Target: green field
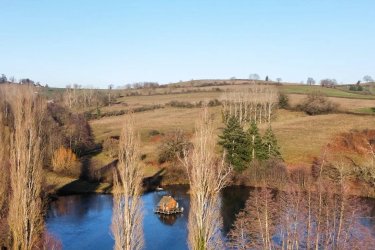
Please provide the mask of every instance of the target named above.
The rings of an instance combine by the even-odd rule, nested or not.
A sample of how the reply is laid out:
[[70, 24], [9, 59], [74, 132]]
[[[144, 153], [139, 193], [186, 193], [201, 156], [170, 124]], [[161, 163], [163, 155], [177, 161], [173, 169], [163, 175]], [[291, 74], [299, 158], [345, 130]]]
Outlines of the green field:
[[350, 92], [342, 89], [338, 87], [339, 88], [327, 88], [318, 86], [296, 85], [282, 85], [284, 86], [280, 86], [280, 90], [285, 93], [288, 94], [309, 94], [318, 91], [330, 97], [348, 98], [353, 99], [368, 99], [375, 100], [375, 96], [373, 95], [357, 93]]

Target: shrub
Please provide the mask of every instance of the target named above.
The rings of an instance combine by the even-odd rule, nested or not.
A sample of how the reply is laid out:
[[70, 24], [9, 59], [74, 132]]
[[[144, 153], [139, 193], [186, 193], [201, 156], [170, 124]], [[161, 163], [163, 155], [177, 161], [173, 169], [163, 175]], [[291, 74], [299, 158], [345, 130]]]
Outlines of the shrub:
[[279, 93], [278, 102], [278, 104], [279, 108], [284, 109], [290, 108], [289, 107], [289, 98], [286, 94], [282, 93]]
[[360, 85], [350, 85], [349, 90], [352, 91], [363, 91], [363, 87]]
[[162, 134], [159, 132], [161, 131], [155, 130], [150, 130], [148, 134], [150, 136], [154, 136]]
[[313, 115], [324, 114], [332, 112], [337, 111], [338, 105], [332, 102], [325, 96], [321, 93], [320, 92], [316, 92], [309, 94], [303, 102], [296, 107], [309, 115]]
[[162, 179], [163, 185], [176, 184], [188, 184], [188, 178], [187, 173], [184, 167], [179, 165], [173, 165], [175, 166], [170, 166], [166, 168], [166, 172], [163, 176], [163, 181]]
[[[198, 108], [204, 106], [206, 103], [203, 101], [192, 103], [185, 101], [177, 101], [173, 100], [166, 104], [167, 105], [172, 107], [183, 108]], [[213, 100], [208, 101], [207, 106], [212, 107], [221, 105], [221, 103], [220, 101], [216, 99], [211, 99]]]
[[167, 103], [168, 106], [180, 108], [193, 108], [197, 106], [192, 103], [184, 101], [177, 101], [173, 100], [175, 101], [169, 101], [171, 102]]
[[166, 135], [167, 136], [163, 139], [162, 143], [159, 148], [159, 155], [158, 159], [159, 163], [164, 163], [164, 162], [176, 160], [177, 157], [183, 157], [183, 151], [188, 148], [191, 144], [188, 139], [186, 135], [180, 130], [176, 130]]
[[221, 102], [220, 101], [216, 99], [213, 99], [209, 101], [208, 104], [209, 107], [220, 106], [221, 104]]
[[103, 152], [108, 156], [114, 158], [118, 156], [118, 154], [119, 140], [112, 137], [109, 137], [105, 139], [103, 143]]
[[80, 176], [81, 172], [81, 164], [77, 157], [73, 152], [72, 150], [68, 148], [61, 147], [55, 151], [52, 159], [52, 163], [53, 171], [57, 173], [61, 174], [78, 178]]

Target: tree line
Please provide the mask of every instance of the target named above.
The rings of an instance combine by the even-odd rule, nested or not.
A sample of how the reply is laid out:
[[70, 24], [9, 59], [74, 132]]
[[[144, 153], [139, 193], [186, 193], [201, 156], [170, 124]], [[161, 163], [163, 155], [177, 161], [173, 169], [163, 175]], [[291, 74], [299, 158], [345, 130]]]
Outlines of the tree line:
[[12, 249], [29, 249], [42, 248], [49, 244], [54, 244], [44, 226], [44, 216], [50, 187], [45, 184], [46, 174], [51, 172], [60, 175], [80, 178], [83, 173], [79, 157], [90, 151], [95, 147], [89, 126], [83, 115], [71, 113], [63, 107], [53, 103], [48, 103], [46, 99], [36, 91], [36, 87], [29, 85], [6, 85], [0, 87], [0, 167], [1, 171], [0, 180], [0, 246]]

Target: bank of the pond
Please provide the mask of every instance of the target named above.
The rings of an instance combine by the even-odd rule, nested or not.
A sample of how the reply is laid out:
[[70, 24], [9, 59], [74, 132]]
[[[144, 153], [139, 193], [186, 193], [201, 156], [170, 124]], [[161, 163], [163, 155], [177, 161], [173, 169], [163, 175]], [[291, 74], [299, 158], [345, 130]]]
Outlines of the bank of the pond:
[[[47, 176], [47, 192], [52, 195], [90, 194], [92, 193], [103, 194], [107, 194], [112, 192], [112, 183], [90, 181], [83, 179], [78, 179], [69, 177], [59, 176], [58, 175], [49, 173]], [[183, 175], [175, 176], [172, 178], [169, 177], [165, 178], [165, 173], [161, 170], [150, 176], [145, 177], [143, 182], [144, 188], [144, 192], [149, 192], [154, 190], [159, 187], [174, 185], [188, 185], [188, 181]], [[240, 186], [241, 187], [262, 187], [266, 184], [268, 188], [279, 190], [283, 190], [285, 183], [279, 180], [275, 181], [269, 180], [265, 182], [264, 180], [250, 180], [244, 173], [232, 175], [232, 178], [229, 186], [234, 187]], [[356, 181], [358, 182], [347, 182], [347, 190], [348, 194], [362, 197], [375, 198], [375, 188], [368, 183]]]

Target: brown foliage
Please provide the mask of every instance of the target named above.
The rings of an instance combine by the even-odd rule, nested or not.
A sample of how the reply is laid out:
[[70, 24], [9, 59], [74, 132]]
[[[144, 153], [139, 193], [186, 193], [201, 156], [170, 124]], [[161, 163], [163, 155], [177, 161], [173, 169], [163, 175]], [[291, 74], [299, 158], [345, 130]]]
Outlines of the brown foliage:
[[188, 149], [191, 145], [186, 134], [181, 130], [176, 130], [174, 131], [169, 133], [164, 137], [160, 146], [159, 147], [159, 157], [158, 159], [159, 163], [163, 163], [169, 161], [176, 161], [178, 157], [183, 157], [183, 152]]
[[57, 173], [61, 174], [78, 178], [80, 176], [81, 172], [81, 164], [77, 157], [72, 150], [68, 148], [61, 147], [55, 151], [53, 155], [52, 162], [53, 171]]
[[375, 130], [365, 130], [361, 131], [353, 130], [349, 132], [342, 133], [335, 137], [329, 145], [330, 150], [336, 152], [356, 153], [362, 155], [371, 155], [371, 151], [375, 151]]
[[119, 140], [118, 139], [111, 137], [109, 137], [105, 139], [103, 143], [103, 152], [110, 157], [115, 158], [119, 155], [118, 154]]
[[325, 96], [321, 93], [319, 92], [316, 92], [309, 94], [303, 102], [296, 107], [303, 111], [309, 115], [314, 115], [325, 114], [336, 111], [338, 109], [338, 105], [332, 102]]

